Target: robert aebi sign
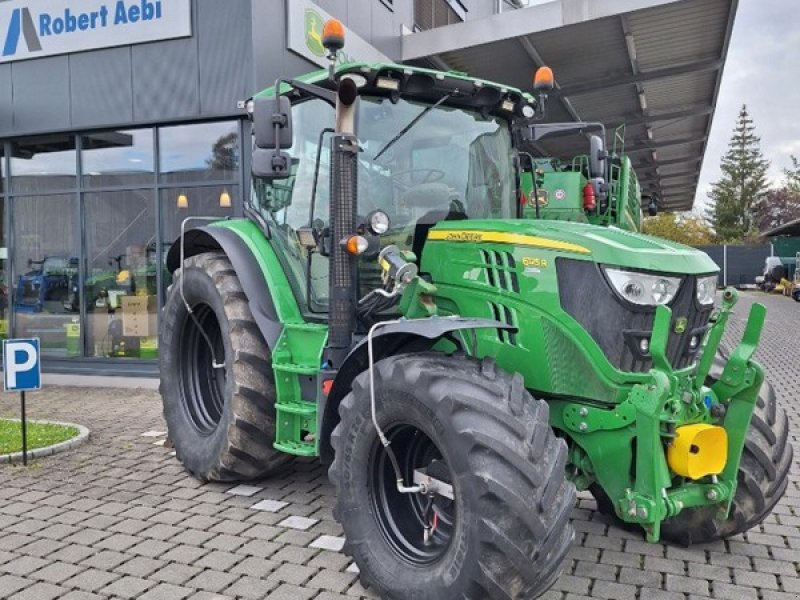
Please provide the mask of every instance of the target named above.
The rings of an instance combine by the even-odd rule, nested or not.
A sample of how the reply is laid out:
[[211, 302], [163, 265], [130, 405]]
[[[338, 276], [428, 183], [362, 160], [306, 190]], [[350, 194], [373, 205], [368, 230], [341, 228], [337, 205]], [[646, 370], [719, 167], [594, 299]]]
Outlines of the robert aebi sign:
[[102, 3], [97, 0], [11, 0], [0, 3], [0, 35], [4, 34], [0, 63], [108, 47], [140, 43], [187, 36], [191, 36], [191, 0], [120, 0]]

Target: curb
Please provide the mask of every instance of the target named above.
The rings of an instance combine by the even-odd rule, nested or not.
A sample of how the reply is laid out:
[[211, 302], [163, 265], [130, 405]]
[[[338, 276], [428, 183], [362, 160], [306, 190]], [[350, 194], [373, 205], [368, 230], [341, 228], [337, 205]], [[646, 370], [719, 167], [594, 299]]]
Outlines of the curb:
[[[28, 422], [46, 424], [51, 424], [72, 427], [78, 430], [78, 435], [75, 437], [60, 443], [44, 447], [27, 451], [28, 460], [49, 456], [69, 450], [79, 446], [89, 439], [90, 430], [84, 426], [77, 424], [57, 421], [39, 420], [28, 420]], [[10, 464], [21, 463], [23, 457], [22, 452], [17, 452], [13, 453], [0, 455], [0, 464]]]

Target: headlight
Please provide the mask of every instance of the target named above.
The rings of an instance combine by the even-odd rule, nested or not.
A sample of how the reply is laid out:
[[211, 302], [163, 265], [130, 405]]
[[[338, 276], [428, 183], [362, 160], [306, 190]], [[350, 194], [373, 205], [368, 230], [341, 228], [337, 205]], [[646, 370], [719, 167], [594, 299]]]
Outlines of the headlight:
[[696, 289], [696, 298], [698, 302], [703, 305], [710, 305], [714, 303], [718, 278], [717, 274], [709, 276], [701, 277], [697, 278]]
[[653, 306], [661, 304], [667, 304], [675, 297], [681, 281], [680, 277], [668, 277], [614, 269], [605, 269], [608, 278], [618, 293], [626, 300], [638, 305]]
[[391, 223], [389, 217], [384, 211], [376, 210], [369, 215], [368, 219], [370, 231], [376, 235], [381, 235], [387, 232]]

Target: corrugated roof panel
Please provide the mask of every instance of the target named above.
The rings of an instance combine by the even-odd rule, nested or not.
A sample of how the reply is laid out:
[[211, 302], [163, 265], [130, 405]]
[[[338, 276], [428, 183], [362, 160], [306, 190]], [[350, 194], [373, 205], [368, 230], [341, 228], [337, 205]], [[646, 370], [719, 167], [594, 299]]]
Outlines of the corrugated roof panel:
[[696, 72], [644, 82], [641, 84], [646, 97], [648, 109], [654, 111], [665, 111], [676, 106], [706, 103], [713, 97], [716, 85], [717, 71], [706, 71], [704, 72]]
[[630, 31], [634, 37], [640, 68], [644, 71], [683, 62], [689, 62], [718, 57], [725, 38], [730, 8], [730, 0], [688, 0], [686, 1], [632, 13], [626, 17]]
[[588, 80], [595, 80], [608, 73], [630, 72], [630, 64], [619, 18], [606, 18], [546, 31], [527, 36], [539, 53], [546, 64], [555, 65], [555, 76], [560, 85], [571, 85]]

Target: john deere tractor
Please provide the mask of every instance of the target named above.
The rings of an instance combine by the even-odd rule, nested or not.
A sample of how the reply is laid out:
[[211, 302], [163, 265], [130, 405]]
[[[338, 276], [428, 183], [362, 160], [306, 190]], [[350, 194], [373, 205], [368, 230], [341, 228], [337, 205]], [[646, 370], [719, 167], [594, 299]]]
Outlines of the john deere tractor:
[[294, 456], [321, 458], [337, 491], [334, 510], [364, 583], [387, 598], [536, 598], [554, 581], [574, 536], [569, 517], [578, 489], [593, 492], [600, 510], [641, 529], [649, 541], [706, 542], [740, 533], [762, 521], [785, 491], [791, 458], [786, 419], [752, 354], [757, 347], [766, 309], [753, 306], [741, 343], [721, 357], [720, 340], [737, 298], [727, 289], [715, 309], [717, 266], [700, 251], [613, 227], [523, 217], [517, 132], [542, 114], [548, 83], [538, 83], [538, 96], [462, 74], [391, 64], [334, 64], [344, 36], [335, 21], [323, 33], [332, 68], [292, 80], [282, 80], [245, 103], [253, 124], [253, 190], [244, 219], [225, 220], [187, 230], [170, 249], [167, 262], [175, 277], [163, 313], [161, 337], [162, 396], [169, 435], [185, 468], [201, 480], [228, 481], [266, 477], [277, 472]]

